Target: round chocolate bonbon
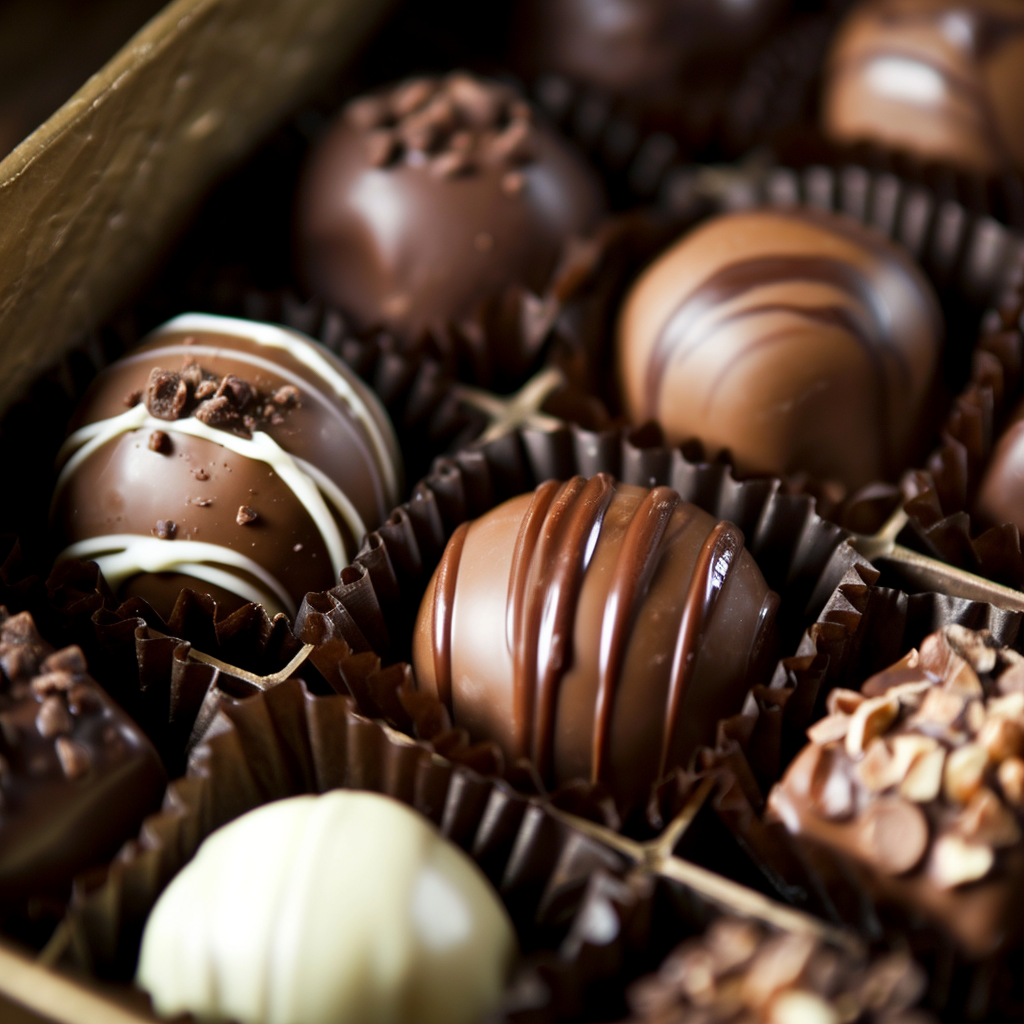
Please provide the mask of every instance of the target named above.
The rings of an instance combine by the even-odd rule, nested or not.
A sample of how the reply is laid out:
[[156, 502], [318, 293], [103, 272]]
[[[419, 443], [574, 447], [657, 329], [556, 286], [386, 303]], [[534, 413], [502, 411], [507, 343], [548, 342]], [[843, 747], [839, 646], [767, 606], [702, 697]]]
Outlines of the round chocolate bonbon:
[[1017, 0], [870, 0], [854, 8], [835, 39], [827, 64], [822, 107], [825, 134], [841, 142], [868, 141], [988, 174], [1024, 167], [1024, 10]]
[[990, 525], [1014, 524], [1024, 533], [1024, 406], [1019, 406], [995, 446], [981, 481], [975, 501], [975, 510], [979, 517]]
[[100, 374], [83, 400], [62, 453], [53, 507], [54, 529], [66, 547], [60, 557], [96, 560], [111, 586], [124, 595], [140, 595], [166, 615], [183, 586], [210, 593], [226, 608], [257, 600], [270, 611], [294, 614], [305, 592], [331, 588], [367, 530], [381, 523], [400, 496], [400, 456], [390, 423], [375, 396], [334, 356], [297, 332], [267, 324], [189, 313], [167, 323], [135, 350]]
[[419, 686], [438, 697], [473, 738], [495, 740], [510, 759], [529, 758], [547, 782], [557, 784], [585, 777], [608, 788], [624, 812], [644, 803], [655, 780], [686, 761], [699, 744], [713, 741], [717, 720], [737, 711], [751, 683], [759, 681], [772, 650], [777, 596], [768, 588], [737, 527], [716, 520], [665, 486], [651, 490], [619, 484], [603, 473], [588, 480], [549, 481], [457, 529], [422, 601], [414, 635], [413, 662]]
[[734, 68], [769, 29], [785, 6], [784, 0], [749, 0], [740, 4], [731, 0], [533, 0], [520, 6], [519, 52], [517, 59], [535, 73], [557, 73], [611, 95], [640, 98], [649, 103], [680, 92], [701, 88], [695, 72], [714, 76], [726, 68]]
[[461, 328], [469, 344], [478, 343], [480, 309], [512, 287], [543, 294], [571, 238], [593, 230], [605, 209], [597, 176], [563, 139], [537, 120], [530, 106], [511, 88], [458, 72], [442, 78], [416, 78], [349, 103], [314, 155], [300, 193], [299, 217], [303, 256], [311, 285], [362, 329], [384, 327], [409, 345], [428, 335], [442, 339]]
[[821, 212], [768, 209], [718, 216], [683, 237], [647, 269], [629, 292], [618, 326], [618, 359], [626, 409], [633, 421], [658, 420], [671, 444], [699, 438], [711, 455], [727, 448], [741, 473], [806, 474], [855, 489], [874, 480], [891, 479], [916, 456], [943, 339], [942, 315], [930, 284], [901, 249], [879, 234], [843, 216]]
[[423, 1024], [475, 1024], [498, 1004], [517, 946], [510, 917], [478, 866], [425, 819], [402, 803], [376, 793], [335, 790], [321, 796], [296, 796], [257, 808], [213, 833], [165, 890], [145, 924], [137, 982], [150, 993], [159, 1014], [170, 1016], [188, 1012], [203, 1020], [230, 1020], [245, 1024], [361, 1024], [414, 1020]]

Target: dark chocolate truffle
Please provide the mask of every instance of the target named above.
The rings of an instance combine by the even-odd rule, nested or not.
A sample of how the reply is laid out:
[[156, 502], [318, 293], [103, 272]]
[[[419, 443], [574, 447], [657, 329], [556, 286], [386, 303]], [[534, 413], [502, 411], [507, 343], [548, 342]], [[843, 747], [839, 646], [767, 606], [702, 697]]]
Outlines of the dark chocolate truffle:
[[1015, 411], [1011, 421], [995, 446], [980, 485], [975, 504], [975, 511], [980, 518], [990, 525], [1015, 524], [1024, 536], [1024, 405], [1020, 405]]
[[604, 473], [588, 480], [550, 481], [456, 530], [423, 598], [414, 635], [413, 662], [419, 686], [436, 695], [474, 738], [495, 740], [511, 760], [526, 756], [550, 784], [583, 778], [605, 785], [625, 812], [644, 802], [654, 781], [687, 760], [699, 744], [713, 741], [717, 720], [738, 710], [750, 685], [760, 680], [772, 652], [777, 596], [769, 590], [737, 527], [718, 521], [665, 486], [651, 490], [618, 484]]
[[12, 616], [0, 607], [0, 892], [0, 917], [19, 922], [57, 908], [68, 897], [73, 876], [114, 855], [123, 842], [136, 835], [144, 817], [159, 807], [166, 780], [158, 755], [144, 735], [88, 675], [84, 657], [77, 646], [56, 651], [40, 637], [28, 612]]
[[537, 120], [529, 104], [508, 87], [455, 72], [444, 78], [415, 78], [349, 103], [312, 158], [301, 192], [299, 214], [303, 253], [311, 286], [350, 317], [357, 329], [384, 327], [409, 344], [429, 335], [443, 342], [453, 328], [476, 340], [482, 307], [513, 287], [543, 294], [569, 240], [594, 228], [604, 211], [602, 191], [594, 173], [563, 139]]
[[658, 0], [533, 0], [520, 6], [519, 59], [531, 73], [555, 73], [612, 95], [642, 98], [649, 102], [685, 88], [698, 70], [713, 75], [740, 62], [787, 6], [784, 0]]
[[646, 270], [628, 295], [618, 328], [618, 359], [627, 412], [635, 422], [657, 419], [671, 444], [698, 438], [712, 454], [727, 448], [742, 473], [807, 474], [820, 481], [835, 481], [852, 490], [874, 480], [892, 479], [916, 456], [943, 336], [942, 314], [930, 285], [903, 251], [879, 234], [839, 215], [801, 211], [760, 210], [717, 217], [682, 238]]
[[900, 908], [905, 920], [922, 917], [952, 934], [968, 956], [980, 958], [1019, 943], [1024, 935], [1019, 908], [1024, 886], [1024, 658], [1017, 651], [1001, 647], [987, 630], [975, 631], [954, 624], [928, 637], [897, 664], [865, 681], [860, 692], [836, 689], [828, 697], [829, 715], [807, 730], [810, 742], [769, 796], [769, 810], [811, 853], [822, 849], [849, 874], [872, 902]]
[[114, 590], [143, 597], [167, 615], [183, 585], [211, 594], [228, 610], [250, 600], [293, 616], [305, 592], [331, 588], [367, 530], [381, 523], [400, 497], [400, 458], [391, 426], [377, 399], [344, 364], [301, 334], [271, 325], [190, 313], [166, 324], [138, 349], [102, 372], [84, 398], [59, 458], [61, 467], [53, 503], [54, 528], [66, 546], [60, 557], [96, 560]]
[[824, 131], [840, 142], [868, 141], [912, 152], [924, 159], [937, 159], [982, 174], [1024, 167], [1024, 10], [1018, 0], [871, 0], [854, 8], [837, 36], [828, 61], [822, 108]]

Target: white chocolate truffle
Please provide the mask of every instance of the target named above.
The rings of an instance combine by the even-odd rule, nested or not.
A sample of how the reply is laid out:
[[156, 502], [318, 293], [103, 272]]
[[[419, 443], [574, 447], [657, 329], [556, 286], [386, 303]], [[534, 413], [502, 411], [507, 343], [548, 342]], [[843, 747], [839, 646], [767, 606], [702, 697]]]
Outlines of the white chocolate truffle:
[[302, 796], [275, 802], [250, 812], [211, 835], [164, 892], [146, 923], [136, 982], [150, 993], [158, 1013], [170, 1016], [189, 1011], [200, 1020], [231, 1019], [243, 1024], [374, 1024], [386, 1022], [469, 1024], [483, 1018], [499, 1001], [518, 944], [508, 914], [480, 869], [425, 819], [398, 801], [368, 792], [334, 791], [321, 796]]

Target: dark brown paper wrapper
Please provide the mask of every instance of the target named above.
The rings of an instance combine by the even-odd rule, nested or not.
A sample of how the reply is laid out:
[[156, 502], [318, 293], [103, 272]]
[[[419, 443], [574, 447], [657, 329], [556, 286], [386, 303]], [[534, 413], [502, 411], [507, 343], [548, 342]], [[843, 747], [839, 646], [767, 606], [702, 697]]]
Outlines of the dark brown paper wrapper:
[[251, 809], [276, 799], [339, 788], [358, 788], [387, 794], [417, 809], [474, 859], [502, 895], [525, 950], [551, 945], [580, 903], [589, 876], [599, 868], [621, 878], [628, 866], [624, 856], [573, 828], [535, 801], [515, 793], [506, 785], [453, 765], [358, 714], [351, 699], [336, 695], [314, 696], [297, 677], [273, 689], [246, 699], [222, 698], [219, 712], [190, 756], [187, 776], [169, 785], [162, 812], [146, 821], [138, 839], [126, 845], [112, 864], [78, 880], [64, 925], [76, 963], [102, 977], [131, 978], [146, 917], [165, 886], [212, 831]]
[[[440, 461], [384, 526], [369, 535], [363, 547], [334, 590], [307, 595], [295, 624], [298, 637], [315, 646], [310, 660], [337, 691], [354, 696], [362, 713], [381, 719], [431, 745], [439, 754], [485, 773], [502, 775], [523, 789], [542, 792], [541, 782], [526, 762], [507, 765], [494, 743], [472, 743], [465, 731], [453, 726], [442, 703], [416, 690], [409, 660], [413, 625], [423, 593], [448, 540], [460, 523], [478, 516], [508, 498], [531, 490], [542, 480], [607, 472], [627, 483], [649, 487], [665, 483], [713, 515], [737, 523], [770, 586], [784, 596], [779, 614], [783, 650], [795, 648], [798, 637], [851, 565], [867, 566], [846, 541], [847, 533], [819, 518], [809, 497], [788, 495], [777, 480], [735, 481], [725, 464], [690, 462], [681, 450], [661, 446], [656, 431], [590, 433], [576, 427], [550, 433], [522, 430]], [[694, 781], [690, 772], [680, 772], [655, 789], [643, 821], [620, 822], [606, 794], [585, 780], [561, 788], [552, 798], [561, 807], [637, 834], [660, 829], [682, 804]]]
[[[936, 1009], [953, 1016], [965, 1015], [974, 1020], [993, 1014], [1014, 1015], [1024, 1010], [1024, 988], [1013, 984], [1014, 973], [1019, 974], [1019, 952], [1008, 959], [1004, 950], [980, 962], [970, 961], [934, 923], [880, 904], [860, 873], [843, 866], [840, 857], [792, 837], [782, 824], [764, 819], [765, 797], [803, 741], [765, 759], [763, 746], [755, 747], [746, 737], [755, 735], [763, 709], [749, 705], [726, 729], [737, 742], [706, 753], [702, 766], [718, 778], [712, 806], [735, 838], [782, 898], [815, 914], [854, 928], [870, 939], [904, 940], [927, 966], [932, 977], [931, 996]], [[931, 633], [953, 622], [974, 629], [989, 628], [999, 643], [1024, 651], [1024, 614], [941, 594], [912, 595], [872, 584], [876, 574], [859, 572], [857, 568], [848, 573], [802, 642], [797, 657], [782, 660], [772, 687], [787, 679], [794, 690], [810, 685], [821, 696], [836, 687], [858, 689], [864, 680], [893, 663]]]

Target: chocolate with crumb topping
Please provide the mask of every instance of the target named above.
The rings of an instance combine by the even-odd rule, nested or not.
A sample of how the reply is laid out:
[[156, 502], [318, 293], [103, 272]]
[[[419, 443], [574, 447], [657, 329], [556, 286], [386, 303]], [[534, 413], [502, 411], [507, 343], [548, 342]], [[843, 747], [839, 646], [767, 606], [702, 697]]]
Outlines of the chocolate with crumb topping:
[[860, 691], [837, 689], [828, 696], [828, 715], [808, 729], [810, 741], [769, 796], [769, 811], [812, 853], [823, 848], [850, 868], [873, 900], [945, 926], [969, 956], [984, 956], [1021, 940], [1021, 920], [1016, 908], [1024, 886], [1024, 655], [997, 644], [989, 632], [951, 625], [928, 637], [895, 665], [865, 681]]
[[0, 607], [0, 903], [0, 922], [24, 934], [32, 918], [43, 925], [68, 897], [73, 876], [111, 856], [126, 839], [136, 834], [144, 816], [158, 808], [165, 784], [164, 770], [155, 751], [145, 736], [90, 677], [80, 648], [70, 647], [57, 651], [42, 639], [27, 611], [11, 617]]
[[428, 335], [443, 347], [453, 330], [467, 335], [467, 344], [487, 345], [478, 337], [480, 309], [513, 287], [543, 294], [571, 238], [591, 232], [605, 210], [597, 175], [548, 127], [538, 122], [531, 106], [509, 87], [458, 71], [443, 78], [415, 78], [353, 101], [345, 109], [310, 162], [300, 197], [300, 229], [309, 284], [348, 315], [359, 330], [382, 326], [410, 345]]

